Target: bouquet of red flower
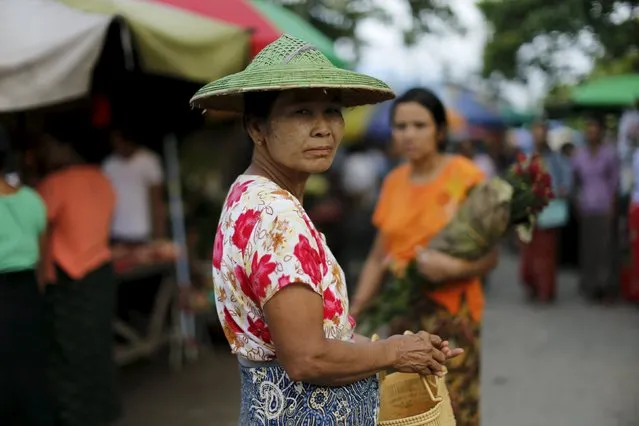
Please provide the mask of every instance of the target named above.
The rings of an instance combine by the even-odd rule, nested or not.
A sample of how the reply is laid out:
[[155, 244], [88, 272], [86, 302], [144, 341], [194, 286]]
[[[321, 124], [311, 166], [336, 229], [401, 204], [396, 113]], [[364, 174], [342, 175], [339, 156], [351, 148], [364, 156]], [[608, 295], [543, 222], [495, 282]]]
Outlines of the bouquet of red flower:
[[[492, 178], [473, 187], [449, 224], [429, 242], [426, 247], [463, 260], [476, 260], [488, 254], [511, 227], [515, 227], [524, 241], [528, 239], [537, 216], [554, 196], [551, 190], [551, 178], [544, 166], [540, 156], [534, 155], [529, 158], [521, 154], [504, 176]], [[418, 272], [416, 260], [412, 260], [389, 287], [382, 293], [368, 310], [361, 324], [367, 324], [372, 332], [395, 317], [404, 314], [414, 301], [423, 295], [424, 291], [432, 291], [447, 283], [433, 283]]]

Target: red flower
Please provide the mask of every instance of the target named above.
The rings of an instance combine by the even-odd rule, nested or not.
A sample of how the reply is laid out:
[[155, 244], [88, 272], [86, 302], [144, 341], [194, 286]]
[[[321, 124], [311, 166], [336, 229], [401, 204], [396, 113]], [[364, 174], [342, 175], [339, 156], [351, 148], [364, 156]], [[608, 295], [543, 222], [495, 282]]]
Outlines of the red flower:
[[278, 279], [278, 286], [280, 289], [284, 287], [292, 282], [290, 276], [288, 275], [281, 275]]
[[271, 262], [271, 255], [267, 254], [258, 259], [258, 253], [256, 252], [253, 256], [249, 280], [254, 290], [260, 298], [265, 298], [267, 289], [271, 286], [271, 280], [269, 276], [274, 272], [277, 265], [275, 262]]
[[520, 163], [524, 163], [526, 160], [526, 155], [520, 152], [516, 154], [516, 162], [522, 164]]
[[259, 300], [255, 294], [251, 281], [247, 275], [243, 267], [238, 265], [234, 270], [234, 274], [238, 281], [239, 281], [240, 287], [243, 293], [248, 297], [257, 305], [259, 305]]
[[521, 176], [524, 174], [524, 170], [522, 165], [519, 163], [518, 163], [514, 165], [513, 170], [513, 171], [516, 175]]
[[343, 312], [343, 306], [341, 300], [337, 299], [332, 291], [328, 288], [323, 292], [324, 308], [324, 319], [330, 320], [337, 316], [341, 315]]
[[320, 257], [320, 254], [311, 246], [307, 237], [303, 235], [299, 235], [299, 240], [294, 249], [294, 255], [300, 262], [303, 270], [311, 279], [314, 284], [319, 284], [322, 278], [322, 274], [320, 271], [320, 265], [324, 264], [323, 266], [325, 270], [327, 267]]
[[236, 183], [231, 189], [227, 198], [226, 203], [226, 207], [228, 208], [232, 207], [235, 203], [239, 201], [242, 195], [246, 190], [249, 184], [253, 182], [252, 180], [240, 183]]
[[547, 193], [547, 187], [536, 185], [532, 187], [532, 191], [535, 196], [539, 198], [545, 198]]
[[226, 323], [231, 329], [233, 331], [236, 333], [243, 333], [243, 331], [238, 325], [226, 307], [225, 306], [223, 311], [224, 315], [224, 319]]
[[235, 223], [232, 239], [233, 244], [237, 247], [244, 253], [245, 250], [251, 235], [256, 225], [260, 215], [259, 211], [250, 209], [240, 214]]
[[258, 259], [258, 253], [255, 253], [253, 257], [250, 276], [247, 275], [243, 267], [239, 265], [234, 268], [234, 273], [240, 285], [242, 292], [254, 302], [258, 306], [260, 306], [260, 298], [266, 297], [266, 290], [270, 287], [271, 283], [269, 276], [276, 268], [276, 262], [270, 262], [271, 256], [270, 254], [265, 255]]
[[321, 234], [317, 231], [315, 229], [309, 218], [305, 214], [303, 217], [308, 229], [313, 237], [318, 248], [318, 252], [320, 260], [320, 263], [322, 271], [322, 275], [326, 274], [328, 270], [328, 266], [326, 262], [326, 253], [325, 255], [323, 240]]
[[223, 256], [223, 239], [224, 237], [222, 231], [222, 226], [218, 226], [214, 242], [212, 257], [212, 264], [215, 269], [220, 269], [221, 265], [221, 261]]
[[247, 316], [248, 326], [248, 332], [253, 335], [259, 337], [263, 341], [267, 343], [271, 343], [271, 337], [270, 332], [267, 326], [264, 321], [258, 318], [253, 321], [250, 316]]
[[531, 161], [531, 162], [528, 168], [528, 172], [533, 176], [533, 180], [541, 171], [541, 168], [539, 162], [537, 161]]
[[355, 329], [356, 327], [356, 321], [353, 316], [349, 315], [348, 318], [349, 323], [352, 329]]
[[537, 177], [537, 182], [541, 185], [548, 187], [550, 186], [551, 182], [551, 176], [547, 173], [544, 172]]

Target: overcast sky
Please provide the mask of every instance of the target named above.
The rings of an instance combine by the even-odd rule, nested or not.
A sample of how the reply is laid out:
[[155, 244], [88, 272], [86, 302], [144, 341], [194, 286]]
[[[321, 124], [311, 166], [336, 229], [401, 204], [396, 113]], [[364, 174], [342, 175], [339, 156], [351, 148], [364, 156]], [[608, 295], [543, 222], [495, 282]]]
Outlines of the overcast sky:
[[[410, 49], [404, 48], [401, 33], [397, 28], [390, 29], [374, 21], [366, 21], [361, 24], [358, 35], [370, 44], [361, 58], [359, 69], [386, 80], [392, 85], [427, 84], [434, 81], [442, 81], [444, 73], [447, 69], [453, 82], [467, 81], [468, 77], [481, 72], [483, 46], [489, 34], [487, 26], [481, 13], [475, 5], [475, 0], [448, 0], [467, 30], [464, 36], [452, 34], [442, 37], [426, 36], [414, 47]], [[505, 97], [517, 106], [524, 108], [543, 94], [543, 79], [534, 78], [529, 86], [508, 85], [504, 91]], [[406, 0], [376, 0], [387, 8], [395, 17], [399, 25], [405, 25], [409, 18], [409, 12], [406, 6]], [[589, 66], [587, 61], [580, 66]]]

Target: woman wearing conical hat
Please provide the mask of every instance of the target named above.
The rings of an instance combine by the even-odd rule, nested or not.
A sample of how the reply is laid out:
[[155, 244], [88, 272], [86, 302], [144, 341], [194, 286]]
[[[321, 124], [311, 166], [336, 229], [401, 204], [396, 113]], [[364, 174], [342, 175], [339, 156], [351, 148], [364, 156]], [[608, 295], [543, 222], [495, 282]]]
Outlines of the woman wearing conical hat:
[[360, 74], [335, 68], [316, 48], [286, 34], [262, 51], [244, 71], [218, 80], [202, 88], [192, 99], [192, 106], [208, 109], [243, 112], [245, 128], [254, 144], [252, 163], [231, 187], [223, 208], [215, 239], [212, 263], [216, 308], [227, 339], [240, 364], [242, 393], [240, 425], [376, 425], [379, 402], [377, 372], [388, 369], [425, 374], [439, 374], [447, 360], [461, 353], [461, 349], [450, 349], [444, 338], [423, 332], [407, 336], [394, 336], [376, 343], [354, 333], [354, 320], [349, 315], [349, 305], [343, 271], [302, 206], [305, 183], [311, 174], [324, 172], [330, 167], [344, 131], [342, 108], [377, 103], [395, 97], [389, 87], [379, 80]]

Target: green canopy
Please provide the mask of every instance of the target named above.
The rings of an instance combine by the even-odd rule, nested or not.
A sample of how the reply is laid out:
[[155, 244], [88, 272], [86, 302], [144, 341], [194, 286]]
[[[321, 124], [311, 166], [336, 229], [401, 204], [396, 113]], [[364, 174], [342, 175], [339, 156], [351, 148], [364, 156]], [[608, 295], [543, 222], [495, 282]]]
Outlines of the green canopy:
[[538, 112], [530, 110], [525, 110], [521, 111], [514, 108], [511, 106], [507, 105], [501, 107], [499, 112], [501, 117], [507, 124], [512, 125], [516, 125], [529, 124], [541, 117], [541, 114]]
[[595, 106], [631, 106], [635, 101], [639, 99], [639, 74], [627, 74], [614, 76], [598, 78], [583, 84], [574, 88], [571, 94], [571, 100], [575, 103], [580, 105]]
[[292, 35], [313, 45], [325, 55], [335, 65], [341, 68], [347, 68], [348, 64], [336, 54], [334, 50], [333, 41], [320, 31], [297, 15], [291, 11], [279, 5], [269, 2], [261, 0], [250, 0], [250, 3], [257, 9], [283, 33]]

